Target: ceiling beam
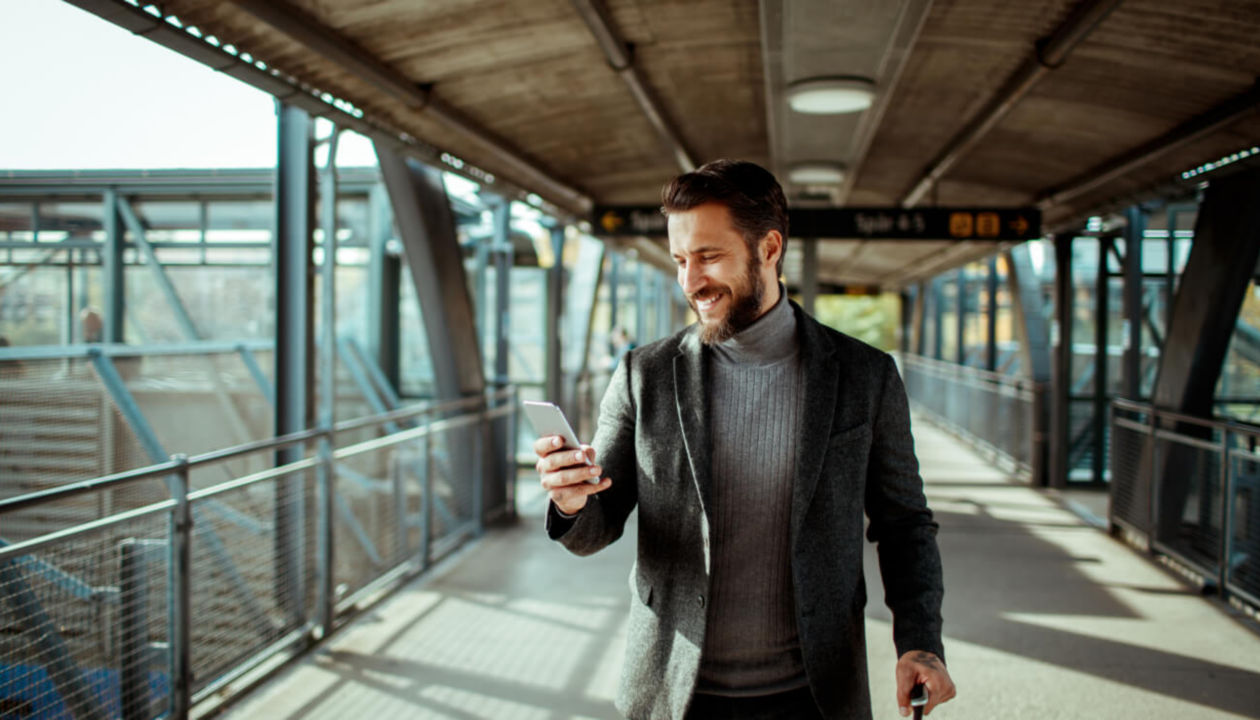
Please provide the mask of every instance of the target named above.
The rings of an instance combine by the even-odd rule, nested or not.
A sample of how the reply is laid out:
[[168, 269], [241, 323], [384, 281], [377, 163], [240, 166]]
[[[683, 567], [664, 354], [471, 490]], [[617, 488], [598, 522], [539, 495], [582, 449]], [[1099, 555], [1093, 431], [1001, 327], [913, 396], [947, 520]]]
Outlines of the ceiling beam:
[[614, 26], [609, 12], [603, 0], [571, 0], [575, 9], [587, 25], [610, 65], [627, 86], [638, 105], [684, 173], [696, 169], [696, 163], [683, 142], [677, 128], [667, 116], [658, 98], [645, 81], [634, 62], [632, 50], [618, 34]]
[[1140, 167], [1256, 112], [1260, 104], [1260, 81], [1248, 90], [1179, 125], [1163, 135], [1092, 168], [1060, 186], [1043, 191], [1036, 199], [1036, 205], [1044, 211], [1077, 198]]
[[422, 112], [448, 128], [480, 144], [500, 166], [500, 171], [536, 189], [539, 195], [563, 199], [562, 205], [589, 208], [591, 201], [583, 192], [558, 180], [489, 131], [468, 119], [433, 95], [428, 89], [417, 84], [335, 30], [324, 25], [311, 15], [283, 0], [231, 0], [238, 6], [325, 59], [331, 61], [363, 81], [402, 102], [417, 113]]
[[937, 183], [1047, 74], [1061, 66], [1073, 49], [1083, 41], [1123, 0], [1083, 0], [1052, 34], [1038, 41], [1027, 58], [1009, 78], [985, 107], [949, 141], [902, 200], [901, 205], [908, 208], [917, 205]]

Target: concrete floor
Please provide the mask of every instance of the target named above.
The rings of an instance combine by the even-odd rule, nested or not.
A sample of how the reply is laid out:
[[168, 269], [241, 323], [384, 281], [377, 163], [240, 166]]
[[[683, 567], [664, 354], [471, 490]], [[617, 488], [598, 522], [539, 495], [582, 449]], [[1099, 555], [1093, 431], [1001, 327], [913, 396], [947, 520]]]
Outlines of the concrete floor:
[[[929, 498], [941, 524], [940, 540], [946, 573], [945, 650], [960, 696], [931, 714], [933, 718], [1115, 718], [1174, 719], [1260, 718], [1260, 636], [1141, 556], [1086, 523], [1053, 498], [1010, 482], [950, 437], [916, 418], [915, 434]], [[230, 718], [322, 719], [457, 718], [581, 719], [618, 717], [611, 704], [620, 668], [633, 544], [625, 539], [592, 558], [576, 558], [545, 538], [541, 528], [542, 495], [530, 481], [520, 491], [521, 525], [491, 533], [446, 571], [407, 586], [331, 638], [325, 647], [294, 665], [227, 711]], [[875, 720], [899, 718], [893, 697], [891, 630], [872, 549], [868, 547], [867, 569], [872, 601], [867, 613]]]

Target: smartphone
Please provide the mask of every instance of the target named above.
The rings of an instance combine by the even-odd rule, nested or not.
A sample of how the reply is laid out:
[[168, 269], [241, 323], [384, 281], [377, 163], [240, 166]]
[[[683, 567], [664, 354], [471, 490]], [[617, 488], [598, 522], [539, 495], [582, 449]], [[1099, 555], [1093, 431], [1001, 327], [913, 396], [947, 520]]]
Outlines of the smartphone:
[[923, 683], [918, 683], [914, 685], [910, 694], [910, 705], [913, 711], [913, 717], [917, 719], [922, 717], [923, 708], [928, 704], [928, 691]]
[[[530, 421], [539, 437], [557, 435], [564, 440], [564, 448], [576, 450], [581, 449], [581, 444], [561, 408], [551, 402], [523, 401], [523, 408]], [[592, 465], [591, 460], [583, 453], [586, 465]], [[589, 482], [598, 484], [599, 478], [592, 478]]]

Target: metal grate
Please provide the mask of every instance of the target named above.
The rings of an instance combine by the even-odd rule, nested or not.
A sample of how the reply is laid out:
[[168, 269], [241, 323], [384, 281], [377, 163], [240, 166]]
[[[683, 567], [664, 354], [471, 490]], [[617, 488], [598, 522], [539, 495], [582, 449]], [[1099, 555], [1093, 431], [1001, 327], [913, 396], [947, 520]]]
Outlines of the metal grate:
[[166, 513], [160, 510], [76, 535], [34, 553], [0, 559], [0, 699], [6, 717], [74, 718], [119, 718], [124, 707], [145, 713], [128, 716], [149, 718], [164, 711], [169, 685], [169, 666], [165, 651], [166, 605]]

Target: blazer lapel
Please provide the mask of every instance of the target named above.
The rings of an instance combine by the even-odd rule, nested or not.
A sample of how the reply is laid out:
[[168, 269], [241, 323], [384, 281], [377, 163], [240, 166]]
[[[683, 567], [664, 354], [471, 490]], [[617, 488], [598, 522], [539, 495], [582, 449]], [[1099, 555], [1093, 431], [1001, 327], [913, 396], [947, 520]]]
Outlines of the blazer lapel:
[[684, 336], [679, 346], [680, 350], [674, 361], [675, 402], [688, 460], [706, 517], [710, 510], [711, 446], [708, 419], [708, 405], [705, 378], [704, 351], [695, 331]]
[[834, 349], [814, 320], [793, 303], [793, 308], [796, 313], [800, 343], [800, 358], [804, 392], [801, 423], [802, 433], [799, 439], [795, 469], [791, 515], [791, 546], [795, 547], [805, 515], [808, 510], [818, 482], [833, 420], [840, 379], [833, 359]]

